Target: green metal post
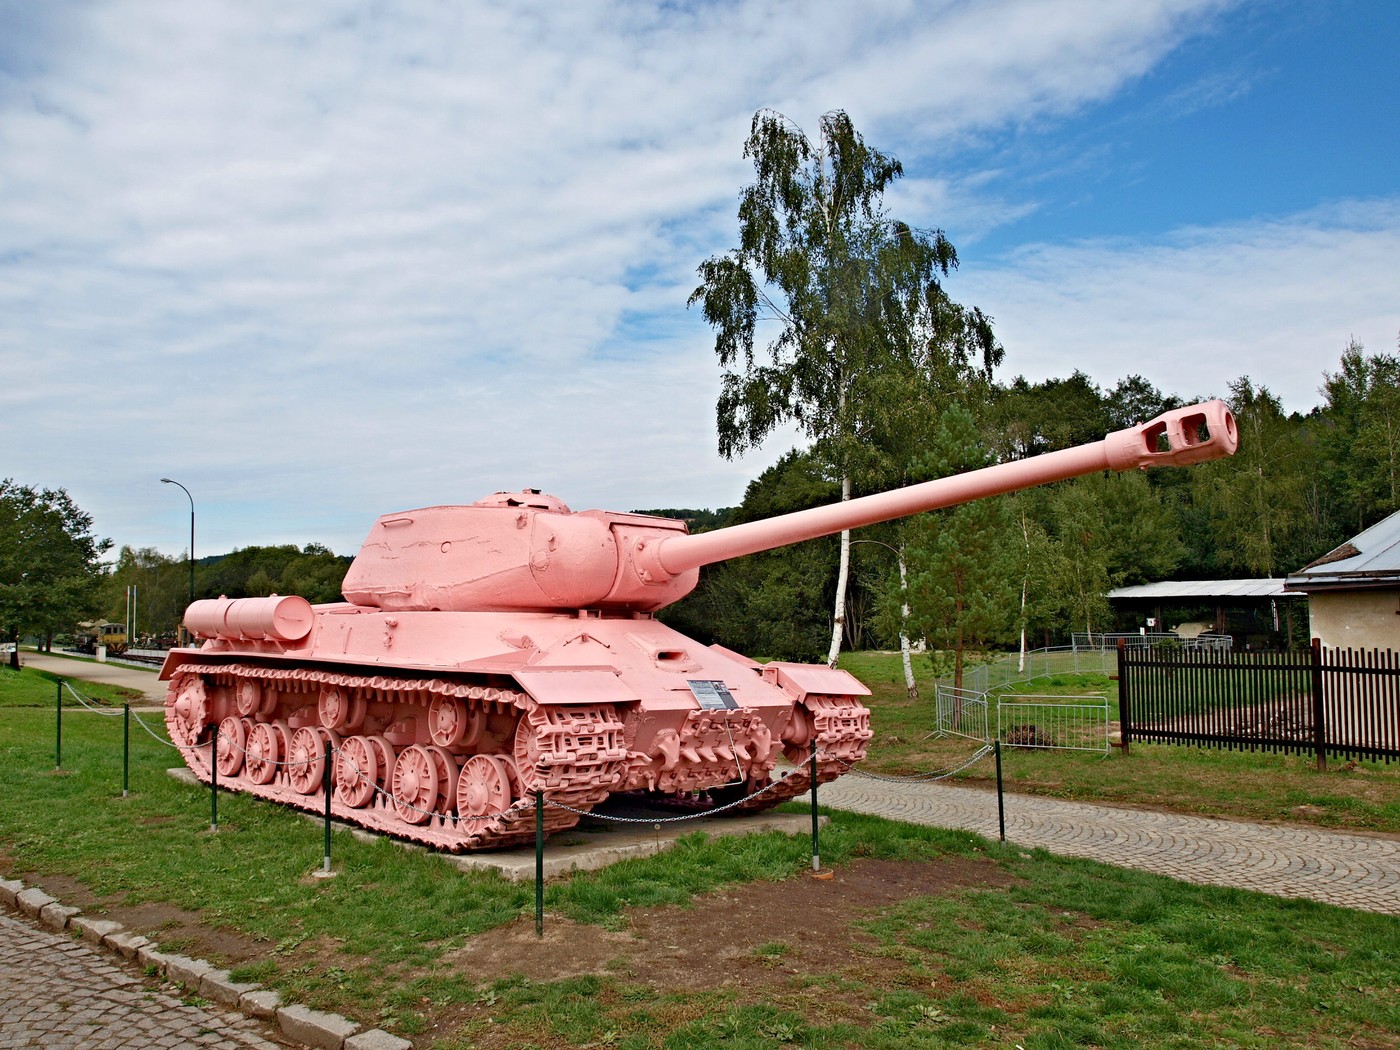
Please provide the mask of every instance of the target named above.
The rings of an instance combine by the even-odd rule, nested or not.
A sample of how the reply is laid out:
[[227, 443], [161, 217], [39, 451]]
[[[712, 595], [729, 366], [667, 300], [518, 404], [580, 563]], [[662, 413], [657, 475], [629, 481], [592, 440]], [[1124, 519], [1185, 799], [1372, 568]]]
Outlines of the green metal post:
[[328, 738], [325, 743], [325, 756], [323, 778], [323, 788], [325, 795], [324, 820], [324, 842], [323, 871], [327, 873], [331, 872], [331, 830], [332, 744]]
[[130, 703], [124, 703], [123, 722], [123, 745], [124, 749], [123, 760], [122, 797], [129, 797], [129, 765], [130, 735], [129, 731], [130, 719]]
[[544, 830], [544, 802], [542, 789], [536, 789], [536, 901], [536, 928], [537, 938], [542, 938], [543, 932]]
[[817, 792], [818, 783], [816, 747], [814, 742], [810, 758], [812, 843], [812, 869], [815, 873], [821, 869], [819, 854], [819, 822]]
[[58, 679], [57, 684], [56, 699], [56, 770], [61, 769], [62, 716], [62, 701], [63, 679]]
[[999, 830], [1000, 841], [1004, 843], [1006, 839], [1005, 830], [1003, 784], [1002, 761], [1000, 739], [994, 741], [994, 749], [996, 772]]
[[217, 796], [218, 790], [217, 779], [218, 775], [217, 758], [218, 732], [219, 726], [215, 722], [211, 739], [211, 752], [210, 756], [211, 770], [211, 832], [217, 832], [218, 828], [217, 811]]

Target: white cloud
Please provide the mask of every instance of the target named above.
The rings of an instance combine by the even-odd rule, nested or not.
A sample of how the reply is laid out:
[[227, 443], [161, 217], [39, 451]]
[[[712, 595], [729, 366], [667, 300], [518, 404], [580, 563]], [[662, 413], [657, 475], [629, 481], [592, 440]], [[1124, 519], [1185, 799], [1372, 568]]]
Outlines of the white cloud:
[[[1143, 75], [1226, 6], [1217, 0], [992, 0], [982, 3], [818, 3], [404, 4], [114, 1], [45, 5], [44, 14], [1, 25], [0, 143], [0, 475], [67, 488], [117, 542], [181, 550], [185, 533], [159, 476], [184, 480], [200, 501], [201, 549], [316, 540], [350, 551], [377, 514], [407, 505], [472, 499], [494, 488], [540, 484], [575, 506], [731, 505], [792, 435], [737, 464], [714, 453], [713, 407], [719, 380], [708, 329], [684, 304], [700, 260], [731, 243], [736, 194], [751, 172], [739, 151], [754, 109], [772, 104], [809, 129], [824, 110], [843, 106], [880, 148], [926, 157], [997, 127], [1046, 120], [1106, 97]], [[1071, 321], [1077, 295], [1120, 349], [1143, 332], [1097, 264], [1148, 275], [1160, 298], [1133, 297], [1174, 344], [1199, 353], [1204, 338], [1171, 311], [1233, 278], [1267, 330], [1268, 303], [1246, 277], [1286, 243], [1283, 231], [1257, 245], [1241, 229], [1187, 233], [1180, 244], [1035, 249], [981, 274], [965, 259], [957, 294], [996, 313], [1016, 370], [1041, 353], [1053, 373], [1050, 332], [1088, 339]], [[1031, 202], [989, 198], [976, 175], [949, 183], [935, 169], [911, 173], [897, 202], [934, 223], [947, 206], [985, 229], [1025, 214]], [[1361, 303], [1356, 277], [1330, 297], [1300, 287], [1295, 300]], [[1315, 260], [1342, 266], [1323, 229], [1312, 243]], [[1352, 231], [1355, 251], [1380, 251], [1381, 232]], [[1168, 280], [1174, 260], [1201, 275]]]
[[1400, 199], [1337, 203], [1295, 216], [1235, 225], [1185, 230], [1151, 244], [1100, 241], [1027, 247], [994, 266], [962, 271], [958, 290], [993, 316], [1007, 351], [1006, 372], [1037, 380], [1081, 369], [1105, 387], [1130, 374], [1142, 374], [1165, 391], [1179, 394], [1227, 396], [1229, 382], [1246, 374], [1278, 395], [1288, 411], [1306, 412], [1319, 404], [1323, 370], [1335, 371], [1343, 349], [1354, 336], [1372, 352], [1395, 353], [1400, 316]]

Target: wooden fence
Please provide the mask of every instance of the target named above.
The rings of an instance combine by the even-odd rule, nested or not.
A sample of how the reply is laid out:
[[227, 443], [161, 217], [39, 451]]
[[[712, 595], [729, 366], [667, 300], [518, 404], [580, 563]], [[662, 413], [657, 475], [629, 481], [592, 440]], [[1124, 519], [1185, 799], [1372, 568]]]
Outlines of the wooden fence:
[[1118, 654], [1122, 740], [1125, 748], [1135, 741], [1314, 754], [1323, 769], [1328, 755], [1389, 761], [1400, 758], [1400, 654], [1390, 650], [1323, 649], [1315, 639], [1311, 649], [1286, 652], [1172, 650], [1120, 646]]

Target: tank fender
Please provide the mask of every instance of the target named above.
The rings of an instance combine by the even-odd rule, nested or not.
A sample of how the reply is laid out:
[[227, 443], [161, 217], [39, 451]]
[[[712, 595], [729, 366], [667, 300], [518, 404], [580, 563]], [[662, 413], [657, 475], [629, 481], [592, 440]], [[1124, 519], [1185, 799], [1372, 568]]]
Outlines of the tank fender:
[[545, 705], [559, 704], [582, 705], [604, 704], [619, 705], [635, 701], [636, 695], [624, 685], [616, 668], [594, 665], [584, 667], [548, 666], [528, 666], [515, 669], [512, 674], [517, 683], [537, 703]]
[[775, 662], [762, 666], [762, 678], [777, 685], [800, 702], [810, 694], [859, 696], [869, 696], [872, 692], [849, 672], [820, 665]]

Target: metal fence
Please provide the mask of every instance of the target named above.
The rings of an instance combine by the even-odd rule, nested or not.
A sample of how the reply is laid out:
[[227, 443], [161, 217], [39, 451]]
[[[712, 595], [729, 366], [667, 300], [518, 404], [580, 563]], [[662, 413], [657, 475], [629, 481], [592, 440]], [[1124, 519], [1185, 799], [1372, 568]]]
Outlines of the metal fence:
[[1070, 698], [1055, 696], [1019, 695], [1013, 698], [1000, 698], [997, 711], [998, 739], [1003, 745], [1030, 748], [1081, 750], [1108, 754], [1110, 747], [1109, 706], [1105, 696], [1082, 696]]
[[1129, 647], [1146, 648], [1161, 646], [1188, 649], [1229, 650], [1233, 648], [1233, 637], [1225, 634], [1205, 633], [1189, 638], [1172, 633], [1136, 633], [1077, 633], [1071, 635], [1072, 646], [1077, 649], [1116, 651], [1120, 642]]
[[990, 740], [988, 699], [986, 693], [965, 689], [956, 689], [951, 686], [940, 684], [935, 689], [935, 735], [963, 737], [985, 743]]
[[1016, 684], [1063, 673], [1093, 673], [1112, 674], [1116, 669], [1116, 651], [1064, 646], [1038, 649], [1022, 654], [1009, 654], [989, 663], [965, 670], [962, 687], [973, 691], [986, 693]]
[[992, 741], [993, 705], [995, 709], [995, 738], [1008, 746], [1032, 748], [1083, 750], [1107, 754], [1109, 750], [1109, 704], [1104, 696], [1079, 696], [1019, 695], [1012, 697], [999, 697], [940, 684], [935, 691], [935, 735], [961, 737], [985, 743]]
[[1285, 652], [1251, 652], [1143, 649], [1120, 646], [1118, 654], [1123, 745], [1136, 741], [1315, 754], [1322, 768], [1328, 756], [1400, 760], [1400, 656], [1389, 650], [1323, 649], [1317, 642], [1308, 650]]

